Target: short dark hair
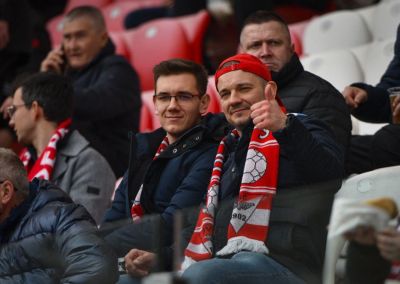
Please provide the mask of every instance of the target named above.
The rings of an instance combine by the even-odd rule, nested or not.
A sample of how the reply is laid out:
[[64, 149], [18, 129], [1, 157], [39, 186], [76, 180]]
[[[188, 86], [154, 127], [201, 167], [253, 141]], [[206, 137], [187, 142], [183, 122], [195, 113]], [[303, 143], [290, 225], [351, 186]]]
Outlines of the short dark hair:
[[14, 152], [9, 149], [4, 148], [0, 148], [0, 179], [2, 180], [4, 179], [9, 180], [20, 193], [21, 194], [26, 196], [29, 191], [29, 184], [26, 170], [18, 156]]
[[243, 30], [245, 26], [253, 24], [262, 24], [267, 22], [274, 21], [280, 23], [287, 31], [290, 34], [289, 30], [288, 25], [284, 19], [282, 17], [275, 13], [270, 11], [263, 10], [259, 10], [249, 15], [245, 20], [243, 24], [242, 30]]
[[106, 30], [106, 26], [104, 18], [100, 10], [97, 8], [93, 6], [78, 6], [70, 11], [64, 16], [63, 23], [72, 21], [78, 18], [85, 17], [89, 18], [91, 19], [93, 23], [95, 28], [97, 28], [101, 30]]
[[26, 105], [29, 109], [35, 100], [41, 108], [42, 107], [46, 120], [59, 123], [72, 116], [73, 108], [73, 88], [69, 81], [65, 77], [52, 72], [42, 72], [29, 76], [17, 84], [14, 89], [21, 88], [22, 95], [22, 99]]
[[186, 73], [191, 74], [195, 77], [197, 85], [198, 90], [201, 96], [205, 94], [207, 90], [208, 79], [208, 75], [204, 67], [201, 65], [192, 61], [183, 59], [172, 59], [163, 61], [157, 65], [153, 68], [154, 80], [154, 86], [156, 86], [157, 81], [160, 76], [178, 75]]

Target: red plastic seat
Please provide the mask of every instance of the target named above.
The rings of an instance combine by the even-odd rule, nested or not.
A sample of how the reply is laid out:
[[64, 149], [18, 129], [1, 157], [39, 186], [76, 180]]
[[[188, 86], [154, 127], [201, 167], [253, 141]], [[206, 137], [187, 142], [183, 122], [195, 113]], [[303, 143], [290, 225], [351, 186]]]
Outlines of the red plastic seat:
[[222, 111], [222, 110], [220, 102], [220, 97], [215, 85], [215, 83], [214, 76], [209, 76], [208, 80], [207, 93], [209, 94], [210, 98], [210, 103], [208, 108], [208, 112], [214, 113], [218, 113]]
[[129, 61], [130, 59], [129, 53], [126, 46], [125, 47], [125, 42], [123, 38], [123, 32], [113, 32], [109, 33], [109, 36], [113, 42], [116, 48], [116, 54], [120, 55], [124, 57]]
[[124, 25], [124, 21], [127, 14], [131, 12], [142, 8], [162, 6], [162, 0], [145, 0], [141, 1], [121, 1], [112, 3], [106, 6], [101, 9], [103, 13], [106, 22], [107, 28], [109, 32], [115, 32], [125, 30]]
[[151, 21], [142, 25], [136, 29], [133, 29], [124, 33], [124, 39], [130, 55], [130, 62], [135, 68], [139, 76], [142, 90], [150, 90], [154, 88], [152, 69], [157, 64], [164, 60], [175, 58], [180, 58], [192, 60], [193, 58], [191, 49], [183, 29], [179, 22], [172, 19], [161, 19]]
[[63, 27], [62, 22], [64, 15], [60, 15], [53, 18], [47, 22], [46, 27], [49, 34], [52, 45], [53, 49], [54, 48], [61, 44], [63, 37], [63, 32], [62, 34]]
[[153, 101], [154, 90], [152, 90], [148, 91], [142, 92], [141, 96], [142, 100], [142, 109], [140, 127], [140, 131], [143, 132], [147, 132], [152, 131], [160, 127], [160, 123], [158, 117], [159, 116], [155, 114], [155, 109]]
[[202, 10], [198, 12], [198, 13], [186, 16], [174, 18], [179, 21], [183, 28], [186, 34], [186, 36], [191, 46], [193, 53], [193, 60], [199, 63], [203, 63], [203, 46], [204, 48], [203, 40], [210, 22], [211, 18], [209, 14], [206, 10]]
[[64, 11], [67, 12], [79, 6], [93, 6], [99, 8], [103, 7], [112, 2], [112, 0], [69, 0], [67, 3]]

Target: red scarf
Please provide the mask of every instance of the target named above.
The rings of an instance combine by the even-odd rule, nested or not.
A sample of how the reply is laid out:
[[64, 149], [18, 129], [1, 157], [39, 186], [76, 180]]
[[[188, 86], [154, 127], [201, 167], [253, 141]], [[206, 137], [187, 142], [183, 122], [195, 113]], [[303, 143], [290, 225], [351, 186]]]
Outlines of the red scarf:
[[[140, 199], [143, 187], [143, 184], [142, 184], [136, 196], [132, 206], [131, 209], [131, 214], [133, 221], [138, 221], [144, 214], [143, 209], [140, 203]], [[153, 159], [153, 162], [169, 145], [169, 141], [167, 137], [165, 137], [161, 143]]]
[[[254, 128], [251, 137], [247, 153], [238, 199], [234, 207], [228, 230], [228, 241], [225, 247], [220, 250], [216, 255], [226, 255], [245, 250], [268, 254], [268, 250], [264, 243], [268, 234], [269, 218], [272, 205], [272, 199], [276, 192], [279, 160], [279, 144], [270, 131]], [[208, 188], [206, 204], [200, 212], [195, 229], [190, 242], [185, 251], [185, 259], [182, 265], [183, 270], [195, 262], [211, 258], [213, 254], [212, 238], [214, 223], [215, 210], [218, 205], [219, 186], [224, 160], [226, 137], [220, 143], [214, 163], [211, 180]], [[235, 129], [231, 134], [238, 138], [238, 133]]]
[[20, 159], [23, 163], [28, 173], [28, 177], [30, 181], [35, 178], [39, 178], [47, 180], [51, 180], [50, 179], [52, 175], [56, 158], [57, 152], [57, 143], [68, 133], [70, 124], [71, 124], [71, 119], [67, 119], [59, 124], [56, 129], [54, 133], [50, 139], [48, 144], [40, 156], [33, 165], [32, 163], [31, 156], [27, 148], [23, 149], [20, 154]]

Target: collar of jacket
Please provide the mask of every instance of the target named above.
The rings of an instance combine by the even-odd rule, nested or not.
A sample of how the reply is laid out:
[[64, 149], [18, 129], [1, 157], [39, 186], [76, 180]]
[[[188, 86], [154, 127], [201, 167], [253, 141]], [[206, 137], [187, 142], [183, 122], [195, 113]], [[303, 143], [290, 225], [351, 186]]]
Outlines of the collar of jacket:
[[90, 68], [95, 65], [104, 58], [108, 56], [116, 54], [115, 53], [115, 46], [109, 37], [107, 44], [106, 42], [106, 44], [100, 51], [98, 55], [86, 66], [82, 69], [78, 70], [71, 69], [67, 69], [67, 76], [79, 76], [79, 74], [83, 73]]
[[278, 91], [279, 93], [279, 89], [284, 87], [295, 79], [298, 75], [304, 71], [304, 69], [296, 53], [294, 53], [291, 58], [289, 62], [278, 72], [271, 72], [272, 78], [272, 80], [276, 82], [278, 87]]

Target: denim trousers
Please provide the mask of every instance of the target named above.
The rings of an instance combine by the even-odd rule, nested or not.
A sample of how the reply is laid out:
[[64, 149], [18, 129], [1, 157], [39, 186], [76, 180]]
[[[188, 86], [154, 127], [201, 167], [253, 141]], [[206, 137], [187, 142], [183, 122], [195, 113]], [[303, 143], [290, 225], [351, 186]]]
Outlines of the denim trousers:
[[183, 273], [182, 277], [186, 280], [188, 284], [244, 284], [265, 284], [269, 283], [274, 284], [304, 284], [305, 282], [299, 278], [286, 268], [268, 256], [263, 254], [251, 252], [240, 252], [227, 259], [215, 258], [199, 262], [192, 265]]

